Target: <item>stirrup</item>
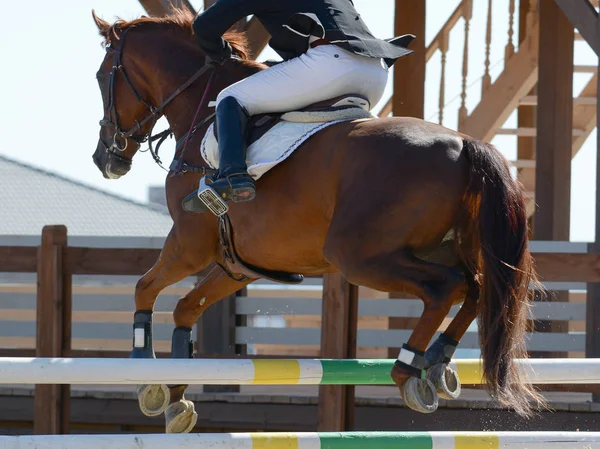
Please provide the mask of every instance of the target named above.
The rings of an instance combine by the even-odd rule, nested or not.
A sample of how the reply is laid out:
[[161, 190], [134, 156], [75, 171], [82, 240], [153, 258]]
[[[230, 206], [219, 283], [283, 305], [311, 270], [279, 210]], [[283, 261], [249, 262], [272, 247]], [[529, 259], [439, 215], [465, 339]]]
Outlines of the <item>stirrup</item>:
[[225, 215], [229, 211], [229, 207], [227, 203], [213, 188], [206, 184], [206, 176], [201, 179], [197, 195], [200, 200], [206, 207], [209, 210], [218, 217]]

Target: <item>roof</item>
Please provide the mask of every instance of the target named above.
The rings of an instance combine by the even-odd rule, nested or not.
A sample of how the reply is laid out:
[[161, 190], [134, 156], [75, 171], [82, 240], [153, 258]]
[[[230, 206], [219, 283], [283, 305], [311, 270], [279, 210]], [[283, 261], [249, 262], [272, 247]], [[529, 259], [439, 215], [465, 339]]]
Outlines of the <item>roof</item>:
[[70, 236], [126, 236], [163, 237], [167, 235], [172, 225], [172, 220], [163, 206], [138, 203], [34, 167], [0, 156], [0, 235], [40, 235], [44, 225], [66, 225]]

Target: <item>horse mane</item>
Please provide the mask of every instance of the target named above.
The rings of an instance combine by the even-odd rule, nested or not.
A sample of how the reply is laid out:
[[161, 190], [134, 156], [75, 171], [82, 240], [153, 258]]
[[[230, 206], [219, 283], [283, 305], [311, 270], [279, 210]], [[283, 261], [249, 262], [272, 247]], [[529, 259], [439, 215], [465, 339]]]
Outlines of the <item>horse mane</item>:
[[[168, 15], [163, 17], [153, 17], [143, 16], [129, 21], [119, 18], [111, 24], [100, 18], [92, 11], [93, 16], [101, 35], [104, 39], [103, 46], [110, 45], [111, 41], [115, 40], [119, 40], [120, 33], [128, 29], [135, 28], [142, 26], [152, 25], [165, 27], [185, 33], [187, 37], [192, 38], [194, 34], [192, 26], [195, 16], [188, 8], [174, 8], [172, 12]], [[223, 36], [231, 45], [238, 56], [245, 60], [249, 59], [249, 47], [245, 32], [240, 31], [230, 30]]]

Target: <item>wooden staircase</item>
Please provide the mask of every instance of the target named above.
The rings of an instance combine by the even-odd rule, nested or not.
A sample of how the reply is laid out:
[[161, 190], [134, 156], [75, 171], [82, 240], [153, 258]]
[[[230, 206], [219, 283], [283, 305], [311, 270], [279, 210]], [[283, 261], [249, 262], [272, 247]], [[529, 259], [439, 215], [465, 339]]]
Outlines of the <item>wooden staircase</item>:
[[[534, 127], [508, 128], [504, 126], [508, 118], [520, 107], [536, 107], [539, 99], [531, 93], [536, 89], [538, 77], [539, 23], [537, 11], [539, 0], [529, 0], [529, 11], [525, 19], [527, 32], [517, 49], [513, 42], [514, 34], [515, 0], [495, 0], [505, 3], [509, 11], [509, 21], [507, 30], [508, 40], [505, 50], [504, 69], [492, 84], [490, 73], [490, 48], [492, 44], [492, 10], [493, 0], [488, 0], [484, 72], [480, 79], [482, 91], [481, 100], [469, 113], [466, 106], [469, 48], [469, 39], [480, 39], [484, 36], [470, 36], [470, 23], [473, 19], [472, 8], [473, 0], [463, 0], [456, 9], [426, 50], [426, 59], [428, 63], [434, 54], [441, 52], [441, 71], [438, 122], [443, 123], [448, 108], [445, 98], [446, 84], [446, 56], [450, 43], [450, 34], [461, 22], [464, 26], [464, 41], [461, 102], [458, 114], [458, 130], [481, 140], [492, 141], [497, 135], [509, 135], [525, 138], [535, 138], [538, 130]], [[576, 155], [596, 126], [598, 73], [596, 65], [576, 65], [573, 72], [593, 74], [579, 95], [573, 99], [573, 135], [572, 156]], [[529, 199], [528, 212], [531, 217], [534, 211], [535, 187], [535, 158], [511, 161], [528, 192]], [[392, 111], [392, 100], [380, 112], [379, 116], [388, 116]], [[587, 45], [579, 33], [575, 30], [574, 37], [576, 45]], [[593, 6], [598, 8], [599, 0], [590, 0]], [[451, 128], [457, 127], [444, 123]], [[494, 28], [500, 25], [493, 23]]]

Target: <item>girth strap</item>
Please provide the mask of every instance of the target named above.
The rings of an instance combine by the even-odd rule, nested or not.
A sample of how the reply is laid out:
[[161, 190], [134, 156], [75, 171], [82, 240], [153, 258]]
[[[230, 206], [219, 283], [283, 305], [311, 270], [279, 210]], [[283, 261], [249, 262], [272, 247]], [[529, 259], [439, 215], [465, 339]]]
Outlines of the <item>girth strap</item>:
[[289, 284], [296, 284], [300, 283], [305, 279], [302, 275], [278, 271], [267, 270], [247, 264], [240, 259], [235, 250], [232, 234], [232, 226], [228, 213], [219, 217], [219, 230], [220, 242], [222, 247], [223, 263], [219, 264], [228, 276], [237, 281], [244, 282], [250, 279], [259, 279], [264, 278], [275, 282]]

